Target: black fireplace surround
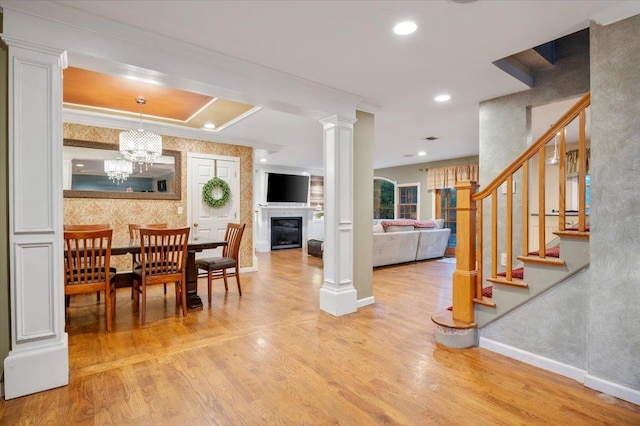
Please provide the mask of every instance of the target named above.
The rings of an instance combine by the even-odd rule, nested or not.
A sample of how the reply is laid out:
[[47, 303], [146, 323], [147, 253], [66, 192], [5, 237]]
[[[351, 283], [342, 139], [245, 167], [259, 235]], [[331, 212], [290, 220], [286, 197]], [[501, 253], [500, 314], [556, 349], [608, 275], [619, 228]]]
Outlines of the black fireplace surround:
[[302, 217], [272, 217], [270, 226], [271, 232], [271, 250], [295, 248], [302, 248]]

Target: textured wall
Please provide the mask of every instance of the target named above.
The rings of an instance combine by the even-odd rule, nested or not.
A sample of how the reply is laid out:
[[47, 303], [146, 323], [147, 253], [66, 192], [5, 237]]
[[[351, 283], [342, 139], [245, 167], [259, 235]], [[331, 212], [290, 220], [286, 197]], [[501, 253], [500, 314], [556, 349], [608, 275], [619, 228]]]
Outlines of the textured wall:
[[587, 269], [558, 286], [552, 288], [523, 306], [486, 327], [482, 332], [482, 336], [492, 340], [552, 359], [578, 368], [586, 370], [587, 366], [587, 331], [589, 270]]
[[591, 163], [592, 174], [591, 245], [591, 302], [589, 322], [589, 373], [601, 379], [614, 382], [640, 391], [640, 332], [637, 327], [640, 310], [640, 192], [638, 188], [640, 164], [640, 15], [605, 27], [592, 26], [591, 50], [592, 60], [592, 140]]
[[[163, 148], [182, 152], [182, 200], [100, 199], [76, 198], [64, 198], [64, 221], [71, 224], [84, 223], [109, 223], [114, 230], [114, 238], [128, 238], [128, 223], [150, 223], [167, 222], [171, 228], [186, 226], [187, 196], [187, 152], [193, 152], [238, 157], [240, 158], [240, 221], [247, 224], [243, 237], [240, 255], [240, 263], [243, 268], [251, 267], [253, 263], [253, 216], [252, 212], [253, 196], [252, 174], [253, 176], [252, 148], [169, 136], [163, 136]], [[63, 130], [64, 138], [118, 144], [120, 130], [65, 123]], [[130, 268], [130, 259], [123, 257], [114, 258], [115, 266], [122, 269]], [[182, 206], [183, 214], [177, 214], [178, 208]]]
[[[530, 135], [531, 119], [530, 108], [581, 95], [589, 91], [589, 39], [587, 30], [562, 38], [557, 43], [557, 62], [553, 68], [537, 72], [534, 77], [534, 88], [510, 95], [480, 103], [480, 139], [479, 143], [480, 161], [480, 190], [489, 183], [508, 165], [530, 145]], [[521, 193], [522, 184], [520, 172], [515, 176], [516, 190], [513, 201], [514, 230], [522, 227], [521, 214], [522, 206]], [[498, 253], [505, 253], [505, 213], [498, 216], [499, 237], [498, 242]], [[486, 215], [484, 231], [485, 253], [490, 249], [490, 222], [488, 214], [490, 205], [488, 200], [483, 207]], [[515, 251], [522, 246], [519, 233], [514, 233], [514, 258], [521, 253]], [[506, 197], [498, 190], [498, 204], [500, 211], [504, 212]], [[484, 256], [483, 271], [490, 271], [489, 257]]]

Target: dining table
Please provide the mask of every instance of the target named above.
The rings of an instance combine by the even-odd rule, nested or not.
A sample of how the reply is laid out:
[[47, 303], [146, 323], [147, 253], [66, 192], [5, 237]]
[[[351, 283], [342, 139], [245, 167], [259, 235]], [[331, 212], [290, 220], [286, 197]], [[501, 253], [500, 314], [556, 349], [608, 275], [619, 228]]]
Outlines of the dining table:
[[[226, 246], [227, 242], [223, 240], [219, 240], [198, 236], [190, 235], [188, 243], [188, 249], [186, 271], [187, 303], [188, 309], [197, 309], [203, 307], [203, 303], [197, 292], [197, 280], [198, 276], [195, 262], [197, 252], [201, 252], [206, 249], [213, 249]], [[141, 253], [141, 245], [139, 240], [120, 240], [114, 239], [112, 243], [111, 252], [112, 256], [118, 255], [137, 254]], [[127, 272], [123, 273], [118, 273], [116, 277], [116, 287], [122, 287], [131, 286], [133, 282], [133, 272]]]

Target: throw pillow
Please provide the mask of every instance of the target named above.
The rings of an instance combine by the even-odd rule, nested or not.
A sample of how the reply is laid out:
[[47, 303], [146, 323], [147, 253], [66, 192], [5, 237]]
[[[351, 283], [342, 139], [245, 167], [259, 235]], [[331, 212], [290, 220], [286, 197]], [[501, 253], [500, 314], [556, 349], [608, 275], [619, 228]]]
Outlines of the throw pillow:
[[382, 225], [383, 224], [377, 224], [373, 226], [373, 233], [384, 233], [385, 231]]

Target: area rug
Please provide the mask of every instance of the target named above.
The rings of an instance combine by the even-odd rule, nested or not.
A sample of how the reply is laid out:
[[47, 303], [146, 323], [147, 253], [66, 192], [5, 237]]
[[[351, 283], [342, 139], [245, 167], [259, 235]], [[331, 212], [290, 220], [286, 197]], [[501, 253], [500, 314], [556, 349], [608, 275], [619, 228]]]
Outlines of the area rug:
[[447, 263], [454, 264], [456, 263], [456, 258], [454, 257], [443, 257], [445, 258], [438, 259], [437, 262]]

